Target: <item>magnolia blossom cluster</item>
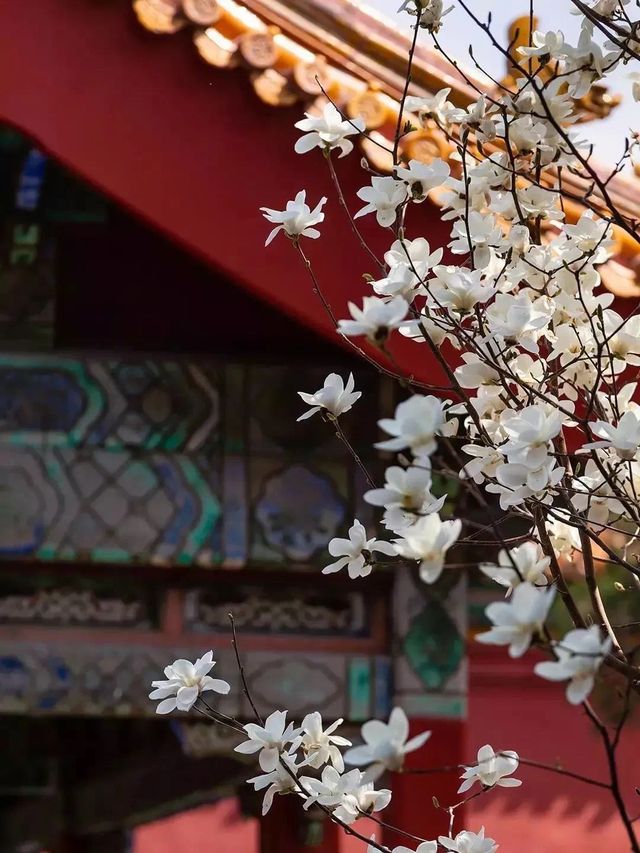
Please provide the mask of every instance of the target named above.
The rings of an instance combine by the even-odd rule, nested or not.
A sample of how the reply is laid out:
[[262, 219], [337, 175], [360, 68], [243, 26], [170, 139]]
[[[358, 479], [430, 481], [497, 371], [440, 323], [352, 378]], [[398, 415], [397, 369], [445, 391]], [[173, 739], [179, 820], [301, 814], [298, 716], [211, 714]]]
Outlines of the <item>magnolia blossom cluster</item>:
[[[583, 549], [600, 546], [602, 533], [612, 527], [635, 539], [640, 528], [640, 406], [635, 402], [640, 361], [640, 315], [622, 316], [613, 308], [613, 295], [602, 287], [599, 267], [610, 258], [615, 244], [611, 221], [587, 205], [581, 216], [568, 219], [558, 178], [561, 169], [580, 172], [591, 151], [576, 129], [576, 101], [620, 63], [626, 63], [634, 43], [630, 30], [613, 44], [584, 16], [575, 45], [559, 32], [535, 33], [517, 57], [531, 70], [519, 76], [512, 92], [502, 89], [463, 108], [450, 101], [451, 89], [405, 99], [404, 110], [412, 122], [439, 126], [454, 150], [448, 161], [399, 161], [388, 176], [369, 169], [369, 183], [356, 193], [363, 203], [353, 218], [372, 217], [381, 228], [393, 232], [381, 272], [367, 276], [372, 292], [359, 303], [348, 302], [349, 318], [338, 320], [337, 332], [346, 338], [364, 338], [385, 352], [391, 335], [399, 334], [425, 346], [452, 368], [451, 399], [416, 393], [398, 403], [394, 415], [378, 421], [385, 436], [375, 447], [397, 456], [379, 486], [366, 492], [363, 499], [381, 510], [384, 535], [373, 535], [356, 519], [345, 537], [331, 540], [328, 552], [336, 559], [323, 570], [328, 573], [346, 569], [351, 579], [369, 575], [375, 566], [403, 560], [415, 564], [424, 583], [436, 583], [447, 565], [449, 550], [468, 535], [462, 520], [444, 516], [446, 496], [434, 494], [432, 472], [441, 450], [458, 461], [458, 475], [472, 493], [530, 526], [521, 543], [501, 549], [496, 562], [480, 562], [480, 570], [507, 591], [508, 600], [489, 605], [485, 614], [492, 628], [478, 637], [480, 642], [507, 645], [512, 656], [522, 655], [534, 640], [546, 645], [554, 660], [535, 669], [542, 678], [569, 680], [568, 701], [587, 697], [596, 671], [611, 649], [612, 640], [596, 625], [555, 644], [544, 639], [544, 626], [556, 592], [552, 577], [559, 560], [592, 559]], [[300, 153], [319, 147], [326, 157], [351, 150], [354, 132], [364, 127], [329, 103], [321, 116], [308, 115], [297, 127], [308, 132], [295, 147]], [[453, 264], [423, 236], [412, 236], [412, 211], [436, 191], [451, 230], [448, 248]], [[301, 419], [321, 409], [335, 419], [355, 403], [354, 381], [330, 375], [321, 391], [301, 397], [313, 407]], [[403, 5], [425, 28], [437, 33], [446, 11], [441, 3], [414, 0]], [[622, 4], [599, 4], [594, 12], [620, 24]], [[304, 233], [299, 220], [294, 240]]]
[[[363, 817], [374, 815], [387, 807], [391, 799], [391, 791], [375, 784], [385, 773], [403, 771], [406, 756], [422, 748], [432, 735], [426, 731], [410, 737], [409, 722], [401, 707], [394, 708], [387, 722], [372, 719], [362, 725], [359, 744], [353, 746], [351, 741], [337, 733], [344, 720], [340, 719], [326, 726], [318, 711], [307, 714], [299, 725], [288, 719], [287, 711], [274, 710], [266, 719], [242, 725], [211, 707], [203, 694], [211, 691], [225, 695], [231, 688], [227, 682], [213, 679], [206, 674], [216, 665], [210, 650], [194, 663], [179, 659], [165, 669], [166, 681], [154, 681], [150, 699], [161, 700], [155, 711], [162, 715], [174, 710], [187, 711], [195, 708], [234, 728], [242, 739], [235, 747], [236, 754], [255, 757], [261, 772], [246, 781], [258, 792], [264, 791], [262, 813], [268, 813], [276, 796], [290, 794], [298, 795], [305, 810], [317, 805], [346, 827]], [[459, 794], [477, 786], [482, 790], [519, 786], [521, 781], [512, 777], [519, 767], [519, 755], [512, 750], [495, 751], [489, 744], [478, 749], [476, 763], [461, 768]], [[481, 831], [463, 830], [455, 836], [439, 836], [438, 840], [421, 842], [415, 853], [436, 853], [439, 847], [460, 853], [494, 853], [498, 845]], [[392, 853], [414, 853], [408, 847], [395, 847]], [[374, 842], [369, 850], [384, 849]]]
[[[563, 684], [568, 702], [577, 706], [589, 698], [602, 664], [632, 669], [604, 612], [596, 575], [597, 562], [612, 562], [640, 577], [628, 550], [640, 540], [640, 313], [622, 317], [602, 283], [600, 267], [614, 256], [617, 226], [629, 230], [632, 224], [608, 202], [608, 181], [591, 164], [591, 149], [580, 133], [576, 105], [597, 84], [640, 52], [637, 27], [627, 15], [628, 0], [598, 0], [588, 3], [575, 40], [559, 32], [535, 32], [509, 61], [521, 64], [511, 91], [502, 86], [460, 106], [449, 89], [403, 98], [389, 175], [365, 163], [366, 182], [347, 205], [331, 162], [331, 174], [356, 235], [362, 218], [381, 231], [384, 253], [371, 252], [373, 269], [362, 270], [370, 292], [349, 302], [335, 329], [347, 342], [389, 358], [394, 337], [403, 336], [440, 364], [451, 383], [445, 394], [405, 393], [414, 380], [403, 382], [404, 398], [378, 422], [386, 470], [363, 496], [381, 515], [378, 533], [354, 519], [345, 535], [330, 540], [324, 574], [344, 571], [354, 583], [386, 565], [409, 564], [427, 585], [462, 569], [454, 557], [481, 532], [497, 546], [476, 561], [481, 573], [495, 583], [496, 598], [485, 610], [487, 629], [476, 636], [479, 643], [504, 647], [516, 659], [537, 644], [548, 656], [533, 667], [538, 677]], [[263, 796], [265, 814], [276, 795], [295, 794], [306, 809], [316, 806], [346, 826], [389, 805], [391, 790], [376, 785], [385, 773], [403, 770], [405, 756], [427, 743], [429, 731], [410, 738], [406, 713], [395, 707], [388, 721], [368, 720], [355, 746], [338, 733], [341, 720], [326, 727], [316, 710], [298, 724], [276, 709], [263, 721], [232, 725], [244, 738], [235, 751], [255, 757], [261, 772], [248, 780]], [[319, 153], [327, 160], [348, 156], [367, 124], [330, 102], [298, 121], [297, 154]], [[214, 663], [210, 652], [194, 664], [179, 660], [165, 670], [166, 681], [153, 682], [159, 713], [209, 708], [203, 693], [227, 693], [230, 685], [207, 675]], [[298, 421], [319, 414], [349, 447], [340, 419], [362, 398], [353, 378], [331, 373], [319, 390], [298, 392], [305, 408]], [[303, 189], [283, 209], [261, 208], [271, 225], [268, 244], [282, 231], [312, 269], [301, 247], [303, 238], [318, 239], [327, 198], [308, 203]], [[459, 793], [517, 786], [518, 753], [483, 745], [474, 764], [462, 767]], [[575, 626], [561, 637], [553, 636], [547, 621], [554, 602], [572, 598], [562, 571], [569, 564], [582, 566], [592, 613], [585, 618], [577, 606], [568, 609]], [[391, 853], [494, 853], [498, 846], [483, 830], [451, 833]], [[450, 144], [450, 156], [425, 162], [403, 156], [402, 136], [421, 127], [437, 129]], [[435, 40], [449, 10], [441, 0], [406, 0], [400, 10], [410, 14], [417, 35], [422, 29]], [[457, 480], [486, 515], [485, 525], [454, 517], [436, 473]], [[433, 246], [419, 231], [429, 200], [438, 202], [450, 235], [446, 248]], [[567, 206], [564, 175], [578, 176], [588, 188]], [[640, 156], [640, 134], [633, 135], [621, 155], [620, 166]], [[618, 554], [606, 537], [611, 531], [624, 537], [625, 549]], [[640, 76], [631, 74], [631, 95], [640, 101]], [[508, 521], [517, 522], [517, 535], [506, 535]], [[371, 850], [385, 850], [372, 838]]]

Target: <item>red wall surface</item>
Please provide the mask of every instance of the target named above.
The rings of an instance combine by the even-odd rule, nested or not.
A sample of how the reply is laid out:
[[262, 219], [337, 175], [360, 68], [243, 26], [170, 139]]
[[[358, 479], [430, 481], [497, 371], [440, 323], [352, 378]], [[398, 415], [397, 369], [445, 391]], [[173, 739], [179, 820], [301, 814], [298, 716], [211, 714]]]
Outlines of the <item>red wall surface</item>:
[[[608, 782], [607, 765], [602, 742], [582, 709], [571, 706], [565, 699], [563, 684], [553, 685], [532, 674], [533, 663], [529, 656], [520, 661], [509, 661], [503, 649], [481, 649], [470, 648], [470, 708], [468, 739], [471, 760], [479, 746], [489, 742], [496, 749], [515, 749], [522, 757], [555, 765], [592, 778]], [[587, 853], [598, 851], [621, 852], [630, 849], [608, 791], [543, 770], [521, 766], [516, 775], [524, 782], [520, 788], [497, 790], [482, 795], [469, 804], [468, 826], [473, 829], [484, 823], [489, 834], [501, 843], [500, 851], [507, 853]], [[619, 748], [621, 788], [633, 817], [640, 812], [640, 798], [634, 793], [638, 781], [636, 757], [640, 748], [640, 728], [633, 716], [626, 726]]]

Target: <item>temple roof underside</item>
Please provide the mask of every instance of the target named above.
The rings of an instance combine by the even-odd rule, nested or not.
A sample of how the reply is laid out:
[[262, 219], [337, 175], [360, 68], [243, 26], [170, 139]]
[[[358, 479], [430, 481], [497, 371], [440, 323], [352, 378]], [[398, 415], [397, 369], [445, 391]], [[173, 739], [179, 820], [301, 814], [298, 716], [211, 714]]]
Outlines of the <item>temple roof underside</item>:
[[[234, 0], [133, 0], [133, 9], [140, 23], [148, 30], [159, 35], [187, 34], [204, 63], [220, 69], [243, 68], [260, 100], [275, 107], [299, 106], [314, 113], [330, 98], [349, 118], [364, 117], [367, 131], [360, 144], [371, 164], [382, 171], [392, 170], [391, 153], [407, 66], [408, 44], [406, 36], [381, 15], [350, 0], [251, 0], [239, 3]], [[465, 69], [465, 80], [435, 50], [419, 45], [414, 58], [410, 94], [419, 95], [450, 87], [452, 101], [463, 106], [478, 98], [478, 91], [488, 92], [496, 85], [476, 71]], [[616, 226], [617, 256], [601, 269], [605, 285], [619, 296], [637, 296], [640, 292], [640, 255], [638, 243]], [[399, 148], [401, 158], [428, 162], [435, 157], [448, 157], [452, 147], [441, 130], [430, 119], [422, 125], [416, 117], [417, 129], [403, 136]], [[608, 184], [609, 195], [619, 211], [632, 222], [638, 219], [640, 182], [634, 178], [617, 174]], [[580, 122], [605, 118], [621, 101], [603, 87], [594, 86], [588, 96], [575, 103]], [[607, 209], [590, 182], [575, 175], [564, 174], [562, 182], [573, 197], [590, 196], [595, 205]], [[576, 201], [566, 203], [567, 220], [575, 221], [585, 209]], [[513, 83], [513, 76], [508, 74], [503, 83]]]

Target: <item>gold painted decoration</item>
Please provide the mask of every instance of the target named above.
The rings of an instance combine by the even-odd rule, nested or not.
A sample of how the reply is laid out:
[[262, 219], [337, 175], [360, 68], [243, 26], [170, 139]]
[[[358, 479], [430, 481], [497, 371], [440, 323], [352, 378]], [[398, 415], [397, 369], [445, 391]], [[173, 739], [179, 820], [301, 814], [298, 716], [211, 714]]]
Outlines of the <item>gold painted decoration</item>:
[[636, 258], [626, 259], [625, 265], [617, 259], [613, 258], [599, 268], [602, 282], [608, 290], [618, 297], [637, 299], [640, 295], [640, 266]]
[[262, 101], [272, 106], [291, 106], [297, 102], [298, 96], [290, 87], [288, 79], [283, 75], [274, 69], [271, 68], [259, 73], [255, 72], [251, 75], [251, 81], [254, 89]]
[[220, 68], [229, 68], [237, 65], [237, 45], [217, 32], [213, 27], [206, 30], [199, 30], [194, 33], [194, 43], [200, 56], [210, 65]]
[[240, 38], [239, 43], [239, 47], [240, 53], [245, 61], [254, 68], [265, 69], [272, 67], [276, 62], [278, 58], [278, 48], [271, 33], [266, 32], [253, 32], [247, 33]]
[[608, 117], [613, 110], [622, 103], [622, 97], [618, 94], [612, 94], [605, 85], [598, 83], [594, 83], [586, 95], [575, 101], [577, 109], [578, 121], [582, 123], [596, 119], [602, 119]]
[[207, 27], [212, 25], [220, 18], [222, 11], [217, 0], [182, 0], [182, 4], [183, 12], [189, 20], [198, 25]]
[[452, 147], [440, 130], [434, 126], [431, 128], [427, 127], [407, 134], [401, 142], [401, 150], [405, 160], [417, 160], [428, 163], [437, 158], [447, 159], [451, 152]]
[[148, 30], [157, 34], [172, 34], [184, 27], [185, 21], [180, 12], [179, 0], [175, 2], [168, 0], [134, 0], [133, 9], [140, 23]]
[[380, 128], [388, 121], [390, 114], [388, 106], [384, 103], [379, 91], [374, 88], [369, 88], [363, 92], [355, 95], [347, 104], [347, 113], [350, 118], [354, 119], [360, 116], [364, 118], [367, 129], [371, 130]]
[[334, 91], [336, 87], [329, 68], [324, 57], [318, 56], [314, 62], [308, 63], [299, 62], [294, 65], [293, 72], [293, 79], [295, 83], [302, 92], [313, 97], [324, 93], [333, 98]]

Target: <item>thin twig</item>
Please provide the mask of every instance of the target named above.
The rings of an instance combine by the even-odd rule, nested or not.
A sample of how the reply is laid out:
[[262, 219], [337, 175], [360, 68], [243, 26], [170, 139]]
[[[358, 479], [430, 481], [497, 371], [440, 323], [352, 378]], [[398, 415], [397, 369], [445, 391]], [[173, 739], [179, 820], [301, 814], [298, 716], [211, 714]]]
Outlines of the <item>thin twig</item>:
[[240, 676], [244, 694], [248, 701], [259, 724], [264, 727], [264, 722], [254, 703], [249, 690], [245, 674], [244, 666], [241, 660], [238, 647], [235, 620], [231, 611], [228, 616], [231, 625], [232, 635], [232, 643]]

